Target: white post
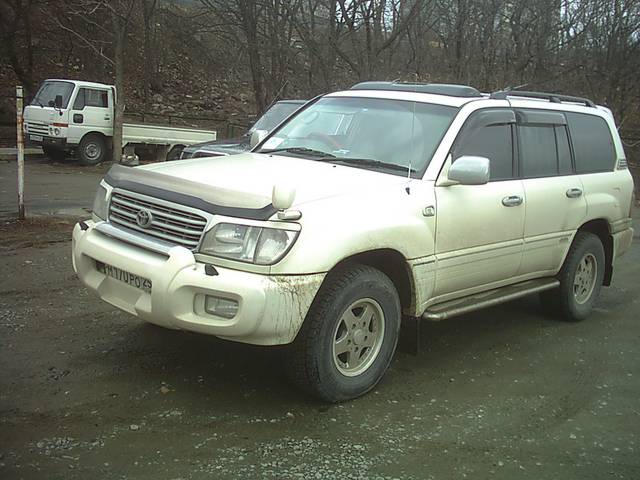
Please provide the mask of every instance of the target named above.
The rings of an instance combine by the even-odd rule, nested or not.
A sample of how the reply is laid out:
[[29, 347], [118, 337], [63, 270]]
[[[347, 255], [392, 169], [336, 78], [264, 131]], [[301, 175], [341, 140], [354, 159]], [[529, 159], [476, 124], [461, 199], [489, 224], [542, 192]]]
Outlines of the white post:
[[24, 192], [24, 149], [23, 126], [23, 86], [16, 86], [16, 98], [17, 140], [17, 153], [18, 175], [18, 216], [19, 220], [25, 220]]

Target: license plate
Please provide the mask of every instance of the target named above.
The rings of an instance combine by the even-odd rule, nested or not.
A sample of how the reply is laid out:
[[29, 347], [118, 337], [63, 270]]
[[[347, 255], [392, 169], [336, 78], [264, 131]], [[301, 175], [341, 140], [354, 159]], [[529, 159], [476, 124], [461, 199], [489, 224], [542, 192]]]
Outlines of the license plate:
[[148, 293], [151, 293], [152, 284], [151, 280], [145, 278], [118, 268], [101, 262], [96, 261], [96, 266], [97, 270], [107, 276], [129, 285], [133, 286]]
[[43, 136], [37, 135], [30, 135], [30, 140], [35, 141], [41, 142], [43, 140]]

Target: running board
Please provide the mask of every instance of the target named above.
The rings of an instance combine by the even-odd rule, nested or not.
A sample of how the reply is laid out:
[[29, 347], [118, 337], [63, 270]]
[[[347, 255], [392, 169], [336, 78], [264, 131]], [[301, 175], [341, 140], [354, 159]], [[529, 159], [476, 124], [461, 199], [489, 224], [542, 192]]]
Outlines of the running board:
[[426, 320], [439, 321], [509, 301], [535, 293], [551, 289], [558, 287], [560, 282], [555, 278], [545, 278], [532, 280], [480, 293], [434, 305], [430, 307], [423, 313], [422, 318]]

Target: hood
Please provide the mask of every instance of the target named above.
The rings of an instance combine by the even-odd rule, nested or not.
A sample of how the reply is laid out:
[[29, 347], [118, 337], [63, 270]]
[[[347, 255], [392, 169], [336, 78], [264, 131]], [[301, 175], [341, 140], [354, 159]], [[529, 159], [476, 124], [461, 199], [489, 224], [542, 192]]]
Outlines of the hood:
[[24, 121], [28, 123], [33, 122], [45, 124], [49, 125], [55, 122], [58, 123], [66, 123], [68, 116], [68, 110], [62, 110], [62, 115], [52, 107], [44, 106], [46, 107], [41, 107], [38, 105], [27, 105], [24, 110]]
[[175, 188], [180, 190], [180, 185], [184, 180], [190, 184], [200, 184], [212, 196], [218, 197], [216, 203], [239, 208], [260, 208], [270, 204], [274, 185], [292, 186], [296, 192], [293, 206], [299, 206], [308, 202], [339, 195], [376, 191], [384, 188], [401, 186], [407, 182], [405, 177], [334, 164], [292, 157], [268, 154], [247, 153], [233, 156], [210, 158], [200, 158], [147, 165], [135, 168], [181, 180], [174, 183]]

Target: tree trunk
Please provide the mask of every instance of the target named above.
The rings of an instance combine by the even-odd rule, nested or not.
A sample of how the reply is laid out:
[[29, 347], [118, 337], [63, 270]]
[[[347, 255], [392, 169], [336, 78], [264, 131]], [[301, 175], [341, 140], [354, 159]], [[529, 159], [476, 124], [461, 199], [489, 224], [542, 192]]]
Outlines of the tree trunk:
[[115, 99], [113, 126], [112, 149], [112, 158], [115, 163], [120, 162], [122, 156], [123, 140], [123, 121], [125, 101], [124, 82], [124, 48], [126, 40], [126, 21], [113, 13], [114, 48], [115, 87], [116, 92]]

